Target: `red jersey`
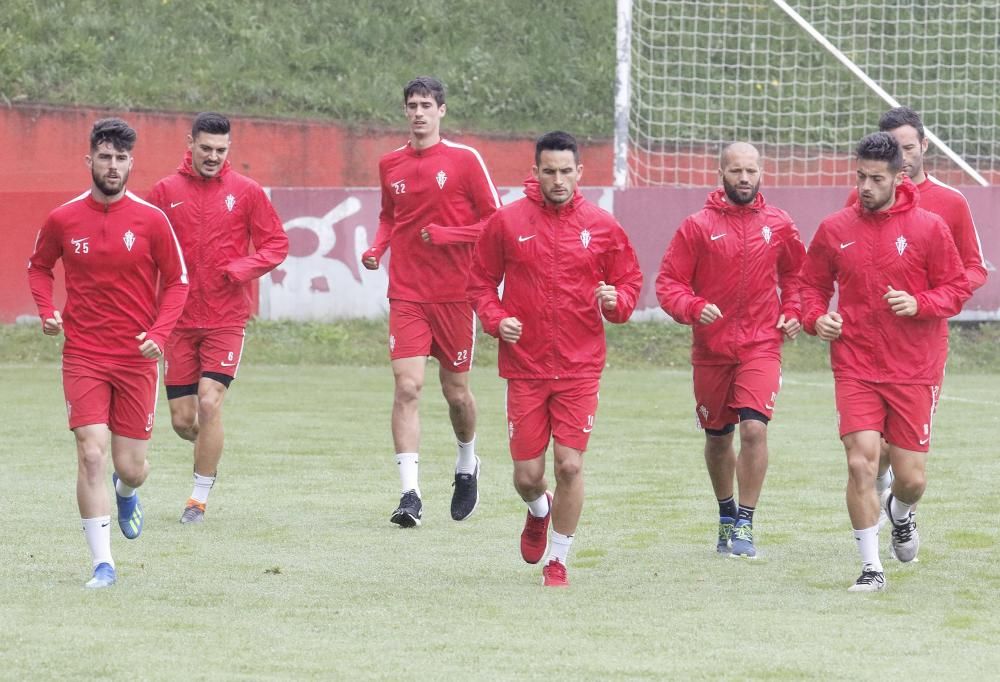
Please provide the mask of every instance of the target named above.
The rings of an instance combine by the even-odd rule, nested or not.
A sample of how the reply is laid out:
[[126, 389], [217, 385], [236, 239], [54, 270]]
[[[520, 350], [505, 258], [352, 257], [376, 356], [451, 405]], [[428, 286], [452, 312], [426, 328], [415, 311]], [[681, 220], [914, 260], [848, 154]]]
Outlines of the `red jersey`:
[[[686, 218], [675, 234], [664, 255], [656, 282], [656, 291], [661, 307], [678, 322], [693, 325], [692, 364], [731, 364], [762, 356], [780, 357], [784, 333], [776, 326], [782, 313], [787, 319], [800, 319], [799, 272], [805, 257], [805, 248], [790, 216], [781, 209], [767, 205], [761, 193], [749, 205], [741, 206], [727, 202], [723, 188], [710, 193], [702, 210]], [[709, 302], [718, 306], [723, 316], [707, 326], [698, 323], [702, 310]]]
[[[826, 313], [837, 283], [839, 291], [837, 311], [843, 318], [842, 336], [830, 343], [831, 363], [835, 378], [856, 379], [870, 382], [939, 385], [947, 356], [947, 318], [958, 313], [971, 292], [951, 234], [941, 217], [917, 207], [917, 189], [907, 178], [896, 190], [895, 204], [886, 211], [871, 213], [856, 203], [824, 219], [810, 245], [802, 276], [803, 326], [808, 333], [815, 334], [816, 319]], [[883, 298], [889, 287], [907, 292], [917, 299], [918, 311], [915, 317], [898, 317]]]
[[215, 328], [244, 326], [251, 313], [249, 283], [277, 267], [287, 256], [289, 243], [282, 224], [265, 192], [255, 181], [232, 170], [227, 160], [216, 176], [209, 178], [202, 177], [192, 166], [191, 153], [187, 152], [176, 173], [161, 179], [153, 188], [148, 198], [169, 216], [186, 257], [191, 286], [189, 298], [177, 328]]
[[[916, 186], [919, 196], [919, 207], [940, 216], [949, 228], [958, 251], [967, 277], [973, 292], [981, 287], [987, 280], [987, 272], [980, 239], [967, 200], [960, 191], [945, 184], [928, 174], [925, 180]], [[850, 192], [846, 206], [851, 206], [857, 203], [857, 188]]]
[[[525, 197], [495, 212], [476, 245], [468, 283], [468, 296], [487, 333], [498, 337], [500, 320], [515, 316], [523, 325], [523, 334], [516, 344], [500, 342], [498, 363], [501, 377], [517, 379], [599, 378], [604, 367], [606, 351], [603, 318], [618, 324], [627, 321], [635, 307], [643, 279], [635, 253], [624, 230], [609, 213], [586, 201], [578, 191], [571, 200], [559, 208], [544, 203], [538, 182], [531, 177], [525, 184]], [[617, 306], [613, 311], [599, 308], [595, 292], [600, 281], [617, 287]], [[502, 300], [496, 291], [502, 280], [505, 284]]]
[[[62, 258], [67, 295], [62, 312], [65, 337], [64, 354], [152, 363], [157, 360], [143, 358], [138, 349], [140, 342], [135, 337], [144, 331], [162, 350], [181, 313], [188, 291], [188, 282], [180, 247], [169, 222], [163, 212], [127, 191], [121, 199], [108, 205], [95, 201], [88, 191], [51, 212], [39, 233], [29, 262], [28, 279], [42, 321], [53, 316], [53, 269], [57, 260]], [[163, 288], [157, 304], [158, 281]]]
[[[381, 211], [374, 245], [362, 255], [362, 260], [372, 255], [378, 260], [390, 247], [388, 298], [428, 303], [465, 301], [465, 287], [473, 246], [485, 223], [500, 205], [499, 196], [480, 154], [476, 149], [444, 140], [419, 151], [409, 144], [385, 155], [379, 161], [381, 192]], [[432, 244], [422, 241], [421, 230], [426, 227], [431, 234]]]

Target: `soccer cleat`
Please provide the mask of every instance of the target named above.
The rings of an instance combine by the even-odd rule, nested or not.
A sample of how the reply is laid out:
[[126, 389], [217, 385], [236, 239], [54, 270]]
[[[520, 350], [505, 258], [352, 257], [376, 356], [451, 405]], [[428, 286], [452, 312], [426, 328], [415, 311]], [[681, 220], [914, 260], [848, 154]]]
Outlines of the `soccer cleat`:
[[733, 518], [724, 516], [719, 519], [717, 550], [718, 554], [730, 554], [731, 542], [732, 532], [733, 534], [735, 520]]
[[550, 587], [568, 587], [567, 571], [565, 565], [555, 559], [551, 559], [543, 568], [543, 586]]
[[454, 489], [451, 504], [451, 515], [453, 520], [460, 521], [469, 517], [475, 510], [479, 502], [478, 481], [480, 470], [480, 459], [477, 455], [475, 470], [472, 474], [455, 472]]
[[205, 507], [205, 503], [198, 502], [190, 497], [180, 518], [180, 524], [190, 524], [201, 523], [204, 521]]
[[551, 519], [552, 507], [552, 494], [546, 490], [549, 506], [549, 513], [544, 517], [534, 517], [529, 510], [521, 535], [520, 544], [522, 557], [528, 564], [537, 564], [543, 557], [547, 546], [548, 538], [548, 531]]
[[390, 518], [391, 522], [397, 524], [403, 528], [408, 528], [419, 526], [421, 522], [422, 510], [422, 501], [414, 489], [403, 493], [399, 505]]
[[[143, 528], [143, 509], [137, 492], [130, 497], [123, 497], [117, 493], [117, 488], [115, 492], [119, 527], [125, 538], [132, 539], [139, 537]], [[112, 477], [115, 488], [119, 478], [116, 472]]]
[[732, 530], [731, 557], [743, 557], [752, 559], [756, 558], [756, 550], [753, 543], [753, 539], [752, 526], [751, 522], [744, 519], [739, 519]]
[[891, 492], [886, 498], [883, 507], [887, 514], [892, 525], [890, 546], [890, 550], [893, 557], [904, 563], [915, 561], [919, 548], [920, 540], [916, 525], [914, 512], [910, 512], [906, 521], [899, 525], [891, 515], [891, 502], [893, 498]]
[[109, 587], [115, 584], [116, 580], [116, 572], [114, 567], [110, 563], [102, 562], [97, 565], [94, 569], [93, 577], [84, 586], [89, 589], [97, 589]]
[[884, 590], [886, 585], [885, 577], [883, 571], [876, 571], [868, 567], [864, 567], [861, 574], [854, 584], [847, 590], [851, 592], [875, 592]]

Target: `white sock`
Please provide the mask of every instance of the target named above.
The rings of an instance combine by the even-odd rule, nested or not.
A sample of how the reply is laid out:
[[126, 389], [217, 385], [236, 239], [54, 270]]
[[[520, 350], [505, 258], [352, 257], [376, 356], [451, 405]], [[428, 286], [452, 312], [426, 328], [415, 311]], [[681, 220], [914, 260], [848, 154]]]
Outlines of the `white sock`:
[[194, 472], [194, 484], [191, 499], [202, 504], [207, 503], [209, 493], [213, 486], [216, 478], [215, 476], [203, 476]]
[[82, 519], [82, 527], [92, 558], [93, 568], [102, 563], [108, 563], [114, 568], [114, 560], [112, 560], [110, 539], [111, 535], [110, 516], [99, 517]]
[[550, 508], [549, 499], [547, 493], [543, 493], [540, 497], [533, 501], [527, 503], [529, 508], [529, 513], [536, 518], [543, 518], [549, 514]]
[[898, 525], [900, 525], [909, 521], [909, 516], [914, 505], [910, 505], [903, 502], [897, 497], [893, 496], [890, 506], [890, 514], [894, 522]]
[[457, 473], [473, 474], [477, 464], [475, 452], [475, 434], [472, 438], [467, 444], [457, 440], [457, 457], [455, 469]]
[[878, 524], [869, 528], [852, 530], [857, 544], [863, 567], [869, 567], [874, 571], [882, 572], [883, 568], [879, 557], [878, 536]]
[[574, 538], [574, 535], [563, 535], [554, 530], [551, 532], [549, 561], [556, 560], [566, 566], [569, 550]]
[[119, 496], [124, 497], [132, 497], [136, 493], [136, 488], [131, 487], [124, 483], [122, 479], [119, 477], [116, 482], [115, 486], [116, 492]]
[[880, 495], [891, 486], [894, 476], [890, 466], [883, 475], [877, 477], [876, 482], [876, 492]]
[[420, 491], [418, 481], [418, 468], [419, 460], [418, 453], [414, 452], [396, 453], [396, 461], [399, 469], [401, 494], [414, 489], [420, 497]]

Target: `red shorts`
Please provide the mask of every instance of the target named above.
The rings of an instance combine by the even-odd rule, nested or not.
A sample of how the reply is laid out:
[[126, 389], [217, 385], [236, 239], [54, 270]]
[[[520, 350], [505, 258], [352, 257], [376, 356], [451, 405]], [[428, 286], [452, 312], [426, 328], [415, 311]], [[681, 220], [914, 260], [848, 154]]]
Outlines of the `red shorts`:
[[839, 379], [834, 382], [839, 433], [841, 437], [854, 432], [866, 430], [878, 431], [888, 443], [911, 451], [929, 452], [934, 414], [940, 394], [940, 387], [932, 385], [913, 385], [869, 382], [853, 379]]
[[507, 383], [506, 408], [510, 451], [513, 459], [520, 461], [533, 459], [546, 451], [551, 436], [557, 443], [585, 452], [594, 425], [599, 396], [599, 379], [567, 379], [553, 380], [509, 379]]
[[63, 386], [70, 429], [97, 424], [106, 424], [113, 434], [139, 440], [148, 440], [151, 436], [156, 409], [159, 375], [158, 362], [113, 362], [105, 360], [98, 361], [68, 354], [62, 361]]
[[693, 381], [696, 404], [696, 417], [700, 428], [718, 430], [739, 422], [738, 409], [749, 408], [761, 413], [769, 419], [772, 417], [776, 399], [781, 387], [782, 380], [780, 359], [768, 357], [758, 357], [739, 364], [721, 365], [693, 365]]
[[204, 373], [216, 373], [236, 378], [244, 346], [245, 330], [242, 326], [210, 329], [175, 329], [169, 339], [165, 350], [164, 381], [166, 386], [184, 386], [198, 383]]
[[458, 373], [469, 371], [472, 365], [475, 340], [475, 322], [471, 306], [464, 302], [434, 303], [422, 303], [400, 300], [390, 300], [389, 339], [390, 356], [392, 360], [433, 355], [446, 370]]

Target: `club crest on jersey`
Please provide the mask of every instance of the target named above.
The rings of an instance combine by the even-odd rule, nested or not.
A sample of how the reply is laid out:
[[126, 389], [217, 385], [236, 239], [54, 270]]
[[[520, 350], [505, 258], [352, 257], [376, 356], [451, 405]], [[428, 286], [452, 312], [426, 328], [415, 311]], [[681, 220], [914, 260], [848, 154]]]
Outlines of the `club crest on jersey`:
[[435, 177], [437, 183], [440, 189], [444, 189], [443, 188], [447, 180], [447, 174], [442, 170], [440, 170]]
[[131, 251], [134, 244], [136, 240], [134, 233], [129, 229], [123, 236], [123, 240], [126, 247], [129, 252]]
[[709, 416], [709, 412], [708, 408], [704, 405], [700, 405], [697, 411], [700, 417], [702, 422], [707, 421]]
[[761, 231], [764, 241], [769, 245], [772, 234], [772, 231], [770, 227], [766, 225], [764, 225]]
[[899, 255], [902, 256], [908, 244], [907, 240], [904, 236], [900, 236], [895, 240], [895, 245], [897, 249]]
[[591, 241], [591, 232], [586, 228], [580, 232], [580, 239], [582, 244], [584, 248], [588, 248]]
[[232, 212], [234, 208], [236, 203], [236, 199], [234, 195], [228, 194], [225, 199], [225, 204], [229, 212]]

